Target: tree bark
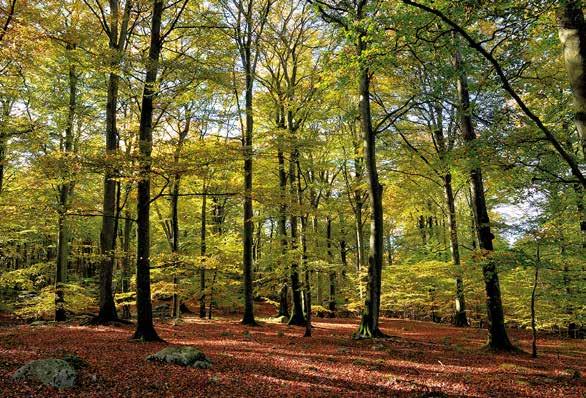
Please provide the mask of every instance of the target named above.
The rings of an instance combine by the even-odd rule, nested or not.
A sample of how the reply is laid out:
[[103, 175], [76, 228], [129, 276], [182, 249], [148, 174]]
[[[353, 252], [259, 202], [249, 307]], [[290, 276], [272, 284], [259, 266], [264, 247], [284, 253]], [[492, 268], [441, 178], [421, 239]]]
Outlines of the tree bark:
[[253, 74], [251, 62], [251, 50], [249, 44], [244, 51], [247, 53], [245, 65], [245, 77], [246, 83], [245, 104], [246, 122], [245, 131], [243, 139], [244, 163], [244, 176], [243, 247], [244, 304], [244, 314], [242, 323], [246, 325], [257, 325], [254, 318], [253, 307], [253, 244], [254, 234], [253, 211], [252, 195], [253, 181]]
[[[563, 47], [563, 56], [573, 94], [575, 114], [575, 123], [579, 139], [582, 160], [586, 162], [586, 26], [583, 9], [583, 2], [579, 0], [562, 0], [558, 9], [559, 35], [560, 41]], [[582, 239], [582, 249], [586, 251], [586, 210], [583, 185], [575, 184], [574, 188], [576, 195], [577, 210], [580, 218], [580, 228]]]
[[[337, 311], [336, 310], [336, 273], [335, 268], [329, 272], [329, 298], [328, 309], [333, 312]], [[332, 249], [332, 221], [330, 217], [327, 217], [326, 230], [326, 240], [329, 266], [334, 268], [334, 257]]]
[[[296, 253], [298, 246], [298, 217], [293, 210], [290, 211], [291, 249], [293, 253], [293, 257], [291, 261], [290, 270], [291, 286], [293, 294], [293, 299], [292, 312], [288, 324], [300, 326], [305, 325], [306, 321], [303, 312], [301, 285], [299, 275], [298, 257]], [[289, 169], [290, 196], [292, 200], [298, 196], [296, 181], [296, 173], [298, 152], [295, 148], [291, 154]]]
[[575, 122], [580, 140], [581, 150], [583, 157], [586, 158], [586, 26], [584, 18], [583, 5], [582, 0], [562, 0], [558, 9], [559, 35], [560, 40], [563, 47], [563, 56], [574, 98], [575, 116]]
[[139, 134], [140, 172], [141, 178], [138, 183], [137, 204], [137, 261], [136, 278], [137, 292], [136, 296], [137, 318], [137, 327], [132, 339], [138, 339], [146, 341], [156, 341], [160, 340], [153, 324], [150, 279], [150, 179], [151, 168], [153, 100], [161, 50], [161, 22], [163, 10], [163, 0], [154, 0], [151, 27], [149, 57], [147, 62], [145, 84], [143, 90]]
[[[483, 184], [482, 172], [480, 166], [474, 165], [470, 170], [470, 184], [472, 204], [479, 246], [483, 256], [483, 264], [482, 269], [485, 285], [487, 305], [488, 327], [488, 347], [493, 350], [512, 351], [514, 348], [509, 339], [506, 331], [504, 317], [499, 280], [495, 262], [491, 257], [494, 236], [491, 231]], [[460, 52], [456, 49], [455, 58], [455, 68], [458, 73], [457, 88], [461, 128], [464, 140], [467, 146], [468, 157], [472, 162], [476, 162], [478, 158], [474, 151], [476, 136], [472, 122], [467, 77], [462, 61]]]
[[[58, 188], [59, 192], [58, 239], [56, 265], [55, 294], [55, 321], [66, 321], [65, 303], [63, 285], [66, 281], [66, 274], [70, 252], [69, 241], [70, 232], [67, 217], [67, 213], [70, 203], [74, 185], [70, 178], [67, 164], [65, 164], [62, 177], [63, 181]], [[64, 141], [62, 141], [61, 150], [67, 155], [71, 154], [74, 150], [73, 146], [74, 138], [73, 126], [76, 110], [78, 77], [76, 71], [75, 65], [70, 61], [68, 76], [69, 78], [69, 96], [67, 120], [66, 124]], [[74, 45], [68, 43], [65, 48], [69, 52], [75, 49]], [[70, 160], [66, 156], [66, 161]]]
[[[360, 61], [360, 76], [359, 91], [360, 99], [359, 110], [361, 126], [364, 142], [366, 167], [368, 179], [368, 189], [371, 209], [370, 248], [368, 263], [368, 281], [366, 298], [360, 326], [354, 336], [358, 338], [372, 338], [385, 336], [379, 329], [380, 298], [381, 292], [382, 270], [384, 246], [383, 240], [384, 230], [383, 226], [382, 187], [379, 182], [376, 160], [376, 133], [372, 125], [370, 102], [370, 71], [362, 57], [367, 48], [365, 32], [359, 31], [356, 45], [357, 55]], [[362, 20], [363, 16], [362, 8], [358, 7], [356, 21]]]
[[200, 255], [202, 258], [202, 262], [200, 266], [200, 289], [199, 312], [199, 317], [203, 319], [206, 317], [206, 297], [205, 293], [206, 285], [206, 279], [205, 259], [207, 247], [206, 244], [206, 239], [207, 233], [206, 229], [207, 219], [207, 193], [205, 189], [202, 198], [201, 220], [200, 239]]
[[[122, 278], [121, 289], [123, 293], [128, 293], [130, 290], [130, 263], [131, 259], [130, 252], [130, 244], [133, 224], [130, 211], [126, 209], [125, 213], [123, 237], [123, 248], [122, 271]], [[127, 319], [131, 318], [130, 307], [127, 303], [122, 306], [122, 319]]]
[[455, 280], [456, 284], [455, 305], [455, 311], [454, 322], [455, 326], [468, 326], [468, 321], [466, 311], [463, 280], [462, 276], [463, 272], [460, 259], [457, 223], [455, 201], [452, 185], [452, 176], [449, 172], [444, 175], [444, 186], [448, 208], [448, 220], [450, 232], [450, 251], [456, 275]]
[[[105, 324], [118, 319], [112, 289], [112, 277], [115, 259], [117, 213], [116, 209], [117, 185], [115, 178], [117, 174], [116, 167], [107, 164], [104, 176], [103, 191], [102, 225], [100, 236], [100, 247], [101, 255], [99, 301], [99, 312], [95, 322], [99, 324]], [[118, 148], [117, 113], [119, 82], [118, 68], [119, 68], [126, 40], [129, 33], [128, 28], [131, 9], [131, 0], [126, 1], [123, 17], [119, 22], [119, 10], [120, 4], [118, 0], [109, 0], [110, 14], [109, 29], [107, 33], [109, 37], [109, 49], [111, 53], [110, 66], [111, 70], [108, 79], [106, 110], [106, 145], [105, 152], [106, 158], [116, 155]]]
[[531, 318], [532, 340], [532, 357], [535, 358], [537, 357], [537, 344], [536, 319], [535, 312], [536, 292], [538, 281], [539, 276], [540, 258], [540, 245], [538, 240], [537, 244], [536, 255], [536, 260], [534, 278], [531, 296], [531, 301], [530, 305], [531, 311]]

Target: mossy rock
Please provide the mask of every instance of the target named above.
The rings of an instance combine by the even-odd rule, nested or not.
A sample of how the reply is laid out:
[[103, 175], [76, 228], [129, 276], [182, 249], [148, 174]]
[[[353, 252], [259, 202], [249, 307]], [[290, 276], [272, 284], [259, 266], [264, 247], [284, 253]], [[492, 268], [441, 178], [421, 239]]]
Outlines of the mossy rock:
[[15, 380], [27, 380], [39, 382], [45, 385], [57, 388], [70, 388], [75, 386], [77, 376], [77, 372], [67, 361], [59, 359], [43, 359], [29, 362], [17, 370], [12, 377]]
[[155, 354], [149, 355], [146, 360], [150, 361], [164, 363], [170, 363], [188, 367], [207, 369], [211, 367], [211, 362], [205, 355], [205, 354], [195, 347], [191, 346], [171, 346], [163, 349]]

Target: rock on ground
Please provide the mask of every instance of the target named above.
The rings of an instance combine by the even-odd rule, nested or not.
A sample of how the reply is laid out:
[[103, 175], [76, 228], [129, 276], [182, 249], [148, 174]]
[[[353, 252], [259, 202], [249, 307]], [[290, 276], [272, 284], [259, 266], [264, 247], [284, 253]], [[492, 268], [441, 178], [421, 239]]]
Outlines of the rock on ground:
[[152, 361], [170, 363], [197, 368], [207, 369], [211, 367], [211, 363], [204, 353], [192, 346], [171, 346], [163, 349], [155, 354], [147, 356], [147, 360]]
[[16, 380], [27, 380], [39, 382], [46, 385], [58, 388], [69, 388], [75, 385], [77, 374], [76, 370], [66, 361], [59, 359], [43, 359], [29, 362], [20, 368], [13, 374], [12, 378]]

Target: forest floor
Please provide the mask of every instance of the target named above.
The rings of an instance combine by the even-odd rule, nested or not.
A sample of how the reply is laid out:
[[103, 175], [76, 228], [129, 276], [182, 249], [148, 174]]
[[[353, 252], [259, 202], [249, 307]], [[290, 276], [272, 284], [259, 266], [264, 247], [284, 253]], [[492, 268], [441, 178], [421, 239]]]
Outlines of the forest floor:
[[[388, 339], [354, 341], [350, 337], [357, 324], [357, 319], [314, 319], [313, 338], [303, 338], [303, 328], [265, 322], [261, 327], [244, 327], [235, 316], [225, 316], [211, 321], [188, 317], [176, 327], [171, 321], [157, 321], [156, 328], [166, 343], [141, 343], [129, 341], [133, 326], [115, 327], [96, 327], [71, 324], [56, 326], [4, 325], [0, 327], [0, 397], [286, 397], [396, 397], [586, 397], [586, 341], [559, 339], [548, 335], [538, 340], [539, 358], [533, 359], [527, 354], [510, 355], [487, 353], [481, 350], [486, 337], [486, 330], [464, 329], [427, 322], [393, 319], [382, 319], [382, 330], [393, 337]], [[73, 352], [89, 364], [81, 370], [78, 387], [67, 390], [59, 390], [29, 383], [11, 381], [10, 374], [29, 360], [62, 356]], [[206, 370], [146, 362], [145, 357], [163, 348], [167, 344], [198, 346], [213, 362], [212, 368]], [[512, 340], [525, 351], [530, 349], [530, 332], [511, 329]]]

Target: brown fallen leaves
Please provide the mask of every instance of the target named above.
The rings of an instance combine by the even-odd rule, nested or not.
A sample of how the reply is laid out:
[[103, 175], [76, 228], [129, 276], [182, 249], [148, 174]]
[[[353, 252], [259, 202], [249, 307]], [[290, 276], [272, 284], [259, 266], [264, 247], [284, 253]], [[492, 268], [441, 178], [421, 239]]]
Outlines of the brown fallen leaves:
[[[132, 333], [132, 327], [90, 327], [69, 325], [33, 327], [20, 325], [0, 328], [0, 397], [292, 397], [394, 397], [582, 397], [586, 391], [586, 342], [548, 337], [540, 341], [540, 357], [534, 360], [527, 355], [488, 354], [479, 350], [485, 340], [485, 330], [461, 329], [424, 322], [386, 319], [382, 322], [383, 331], [395, 337], [386, 340], [356, 341], [349, 338], [357, 323], [354, 319], [315, 320], [312, 338], [303, 338], [303, 328], [268, 323], [261, 327], [251, 328], [241, 326], [238, 318], [226, 318], [210, 321], [188, 318], [175, 327], [170, 322], [157, 324], [158, 333], [170, 344], [188, 344], [201, 348], [214, 364], [207, 370], [149, 363], [144, 358], [164, 347], [165, 343], [138, 343], [127, 340]], [[9, 377], [19, 366], [32, 359], [63, 356], [69, 353], [77, 354], [89, 364], [80, 371], [79, 387], [61, 391], [30, 383], [14, 382]], [[512, 337], [521, 348], [529, 348], [529, 333], [522, 331], [511, 331]]]

